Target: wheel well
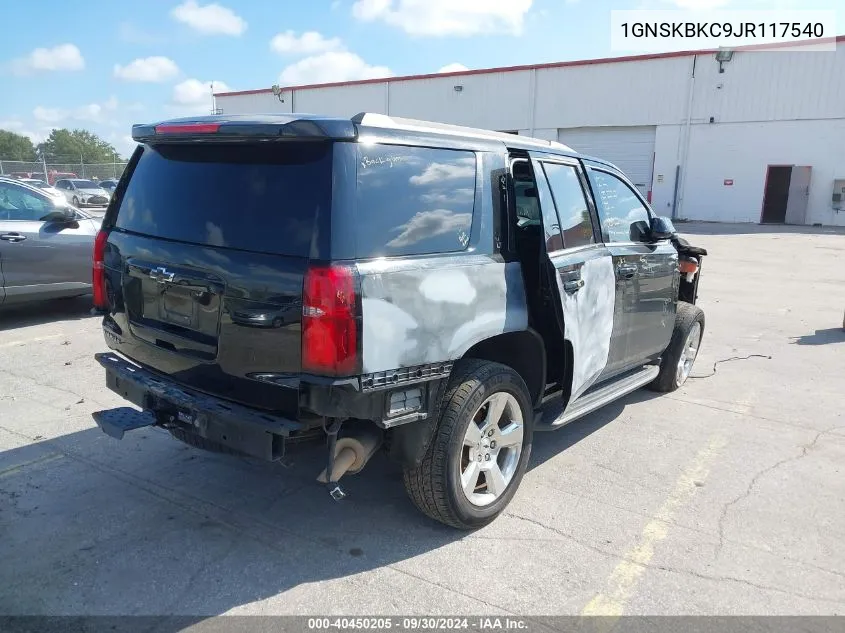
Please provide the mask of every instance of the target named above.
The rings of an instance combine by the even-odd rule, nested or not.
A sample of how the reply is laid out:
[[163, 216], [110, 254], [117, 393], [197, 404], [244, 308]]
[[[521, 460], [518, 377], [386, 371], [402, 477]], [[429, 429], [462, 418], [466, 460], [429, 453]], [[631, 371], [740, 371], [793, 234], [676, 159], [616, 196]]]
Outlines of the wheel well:
[[487, 360], [500, 363], [509, 366], [523, 378], [529, 391], [534, 406], [538, 406], [542, 399], [545, 388], [546, 378], [546, 350], [541, 336], [535, 330], [530, 329], [522, 331], [506, 333], [492, 337], [476, 344], [464, 354], [464, 358], [471, 358]]

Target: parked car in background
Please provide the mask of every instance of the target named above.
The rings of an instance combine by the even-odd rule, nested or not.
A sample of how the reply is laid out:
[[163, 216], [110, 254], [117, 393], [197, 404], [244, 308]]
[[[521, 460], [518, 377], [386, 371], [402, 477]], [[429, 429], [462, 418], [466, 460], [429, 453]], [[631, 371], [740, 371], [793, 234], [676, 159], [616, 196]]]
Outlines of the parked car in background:
[[78, 178], [77, 174], [72, 172], [64, 172], [52, 171], [48, 173], [48, 182], [53, 186], [58, 180], [68, 178]]
[[50, 196], [64, 200], [64, 194], [60, 191], [43, 180], [34, 178], [23, 178], [18, 181], [37, 188]]
[[112, 195], [118, 183], [118, 179], [107, 179], [100, 181], [98, 184]]
[[92, 180], [80, 179], [71, 179], [69, 178], [56, 181], [55, 186], [73, 206], [80, 208], [83, 207], [102, 207], [108, 204], [111, 194]]
[[0, 178], [0, 304], [5, 305], [34, 300], [80, 296], [91, 292], [91, 256], [95, 236], [100, 226], [100, 221], [73, 207], [63, 198], [50, 197], [40, 189], [14, 179]]

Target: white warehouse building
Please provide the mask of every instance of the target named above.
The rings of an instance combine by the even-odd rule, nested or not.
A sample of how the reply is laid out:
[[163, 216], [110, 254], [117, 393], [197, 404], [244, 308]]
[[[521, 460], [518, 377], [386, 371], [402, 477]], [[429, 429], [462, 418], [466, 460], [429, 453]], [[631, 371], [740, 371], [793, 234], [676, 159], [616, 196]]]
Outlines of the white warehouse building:
[[368, 112], [511, 132], [562, 142], [580, 152], [615, 162], [650, 200], [658, 214], [691, 220], [836, 225], [845, 225], [845, 37], [838, 37], [835, 52], [802, 51], [797, 47], [774, 51], [736, 50], [728, 61], [719, 62], [713, 50], [490, 69], [282, 88], [277, 96], [270, 88], [216, 94], [216, 108], [223, 114], [307, 112], [345, 117]]

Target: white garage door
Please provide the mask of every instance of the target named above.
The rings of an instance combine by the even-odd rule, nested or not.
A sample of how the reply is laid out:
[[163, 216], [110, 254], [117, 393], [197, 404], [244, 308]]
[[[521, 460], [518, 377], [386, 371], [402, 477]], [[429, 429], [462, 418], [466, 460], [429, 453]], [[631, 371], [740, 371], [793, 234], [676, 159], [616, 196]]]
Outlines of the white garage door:
[[599, 127], [559, 129], [558, 133], [559, 141], [579, 152], [609, 161], [617, 166], [635, 185], [645, 197], [651, 188], [656, 128], [651, 126], [631, 127]]

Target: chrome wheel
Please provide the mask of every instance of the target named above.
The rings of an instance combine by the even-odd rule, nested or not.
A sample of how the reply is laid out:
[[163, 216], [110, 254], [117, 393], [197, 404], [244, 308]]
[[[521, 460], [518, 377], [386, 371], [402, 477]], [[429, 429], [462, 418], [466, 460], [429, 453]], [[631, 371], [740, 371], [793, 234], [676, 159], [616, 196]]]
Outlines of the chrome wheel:
[[693, 324], [684, 343], [678, 363], [676, 371], [676, 384], [680, 387], [685, 381], [689, 375], [697, 355], [700, 344], [702, 332], [701, 325], [697, 320]]
[[505, 392], [497, 392], [487, 398], [473, 416], [466, 431], [460, 456], [461, 487], [468, 501], [475, 506], [485, 506], [492, 503], [503, 494], [516, 473], [523, 447], [524, 422], [521, 409], [517, 400], [513, 395]]

